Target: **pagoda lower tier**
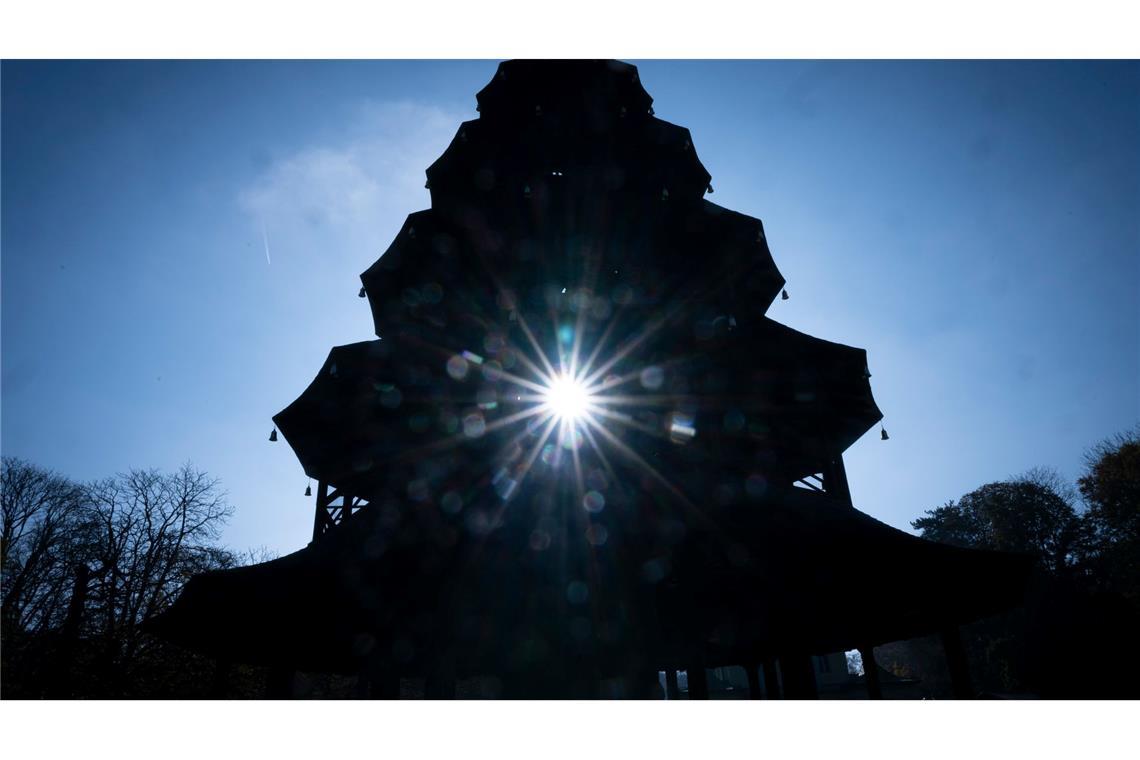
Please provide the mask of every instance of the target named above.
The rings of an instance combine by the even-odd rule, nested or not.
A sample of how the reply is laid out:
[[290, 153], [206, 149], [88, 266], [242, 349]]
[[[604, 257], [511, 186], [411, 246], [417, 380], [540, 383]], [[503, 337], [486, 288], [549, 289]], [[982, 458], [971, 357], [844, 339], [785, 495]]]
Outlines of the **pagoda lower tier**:
[[[650, 461], [693, 500], [718, 488], [717, 477], [744, 480], [754, 473], [780, 485], [821, 473], [883, 416], [871, 396], [865, 351], [809, 337], [766, 318], [739, 321], [711, 313], [702, 317], [687, 313], [685, 325], [643, 334], [641, 321], [624, 343], [637, 347], [606, 370], [607, 357], [623, 355], [622, 341], [588, 361], [583, 347], [579, 375], [597, 375], [589, 401], [595, 408], [569, 433], [560, 425], [540, 440], [555, 414], [544, 405], [542, 388], [551, 381], [540, 356], [528, 350], [517, 326], [504, 318], [501, 329], [483, 321], [441, 329], [411, 324], [390, 332], [387, 339], [335, 347], [308, 388], [274, 419], [310, 477], [356, 494], [403, 495], [410, 480], [423, 479], [433, 488], [473, 488], [503, 467], [518, 480], [535, 465], [526, 456], [533, 445], [557, 445], [570, 433], [575, 454], [592, 460], [636, 457]], [[532, 317], [537, 341], [550, 345], [559, 341], [550, 322]]]
[[660, 670], [726, 666], [860, 648], [942, 631], [1019, 603], [1033, 564], [1028, 556], [963, 549], [929, 542], [885, 525], [830, 496], [794, 488], [772, 488], [724, 505], [711, 498], [695, 507], [615, 501], [608, 539], [601, 543], [588, 537], [588, 514], [546, 482], [534, 484], [536, 498], [488, 512], [485, 505], [466, 505], [450, 520], [440, 520], [441, 511], [425, 503], [373, 503], [300, 551], [270, 562], [195, 576], [172, 608], [147, 624], [150, 631], [220, 660], [312, 672], [362, 673], [433, 678], [441, 669], [451, 677], [493, 676], [508, 684], [525, 684], [519, 695], [589, 695], [589, 684], [612, 678], [634, 678]]

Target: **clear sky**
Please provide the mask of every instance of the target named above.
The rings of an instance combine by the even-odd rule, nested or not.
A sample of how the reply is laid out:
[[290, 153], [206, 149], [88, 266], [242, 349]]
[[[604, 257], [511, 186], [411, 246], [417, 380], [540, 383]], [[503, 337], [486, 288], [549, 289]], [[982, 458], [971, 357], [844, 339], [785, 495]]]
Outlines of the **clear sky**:
[[[475, 93], [494, 75], [495, 62], [4, 62], [2, 66], [2, 434], [1, 450], [84, 480], [140, 466], [171, 469], [188, 460], [220, 478], [237, 510], [223, 538], [233, 547], [290, 552], [310, 540], [313, 501], [302, 496], [307, 480], [286, 442], [268, 443], [271, 418], [305, 389], [332, 346], [372, 338], [372, 322], [356, 278], [386, 248], [407, 214], [430, 205], [422, 171], [443, 151], [462, 120], [475, 118]], [[966, 491], [1040, 465], [1076, 476], [1084, 449], [1140, 419], [1140, 69], [1136, 62], [636, 62], [659, 117], [688, 127], [716, 190], [710, 201], [761, 218], [792, 299], [775, 303], [768, 316], [803, 332], [868, 349], [873, 388], [892, 440], [869, 433], [846, 454], [853, 498], [860, 509], [897, 527]]]

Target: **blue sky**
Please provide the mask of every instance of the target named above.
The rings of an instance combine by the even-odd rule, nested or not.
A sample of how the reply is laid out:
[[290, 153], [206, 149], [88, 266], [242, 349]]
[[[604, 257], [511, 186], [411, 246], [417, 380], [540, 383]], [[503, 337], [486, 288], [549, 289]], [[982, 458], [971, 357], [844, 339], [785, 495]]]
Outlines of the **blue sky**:
[[[84, 480], [139, 466], [173, 468], [188, 459], [220, 478], [237, 510], [223, 538], [235, 548], [263, 545], [282, 554], [307, 544], [313, 519], [304, 475], [286, 443], [269, 444], [270, 418], [306, 388], [331, 346], [372, 338], [370, 316], [356, 277], [385, 249], [407, 213], [429, 206], [422, 170], [443, 151], [462, 120], [476, 117], [474, 94], [494, 75], [495, 62], [4, 62], [2, 66], [2, 400], [1, 449]], [[978, 486], [1041, 465], [1074, 477], [1087, 446], [1140, 420], [1140, 67], [1134, 62], [636, 62], [659, 117], [691, 128], [697, 152], [713, 176], [714, 202], [763, 219], [775, 260], [787, 279], [791, 300], [776, 302], [768, 315], [801, 331], [868, 349], [873, 388], [892, 440], [869, 433], [846, 454], [852, 493], [858, 508], [896, 527]]]

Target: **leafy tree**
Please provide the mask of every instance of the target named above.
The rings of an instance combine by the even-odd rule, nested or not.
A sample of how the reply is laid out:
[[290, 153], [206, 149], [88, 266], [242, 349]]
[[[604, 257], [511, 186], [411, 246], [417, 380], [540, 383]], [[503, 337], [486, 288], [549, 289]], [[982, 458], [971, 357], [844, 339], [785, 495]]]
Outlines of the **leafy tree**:
[[1131, 430], [1094, 446], [1086, 455], [1084, 473], [1078, 480], [1079, 489], [1088, 507], [1087, 513], [1089, 562], [1099, 587], [1120, 592], [1135, 604], [1140, 602], [1140, 424]]
[[[962, 635], [975, 685], [984, 690], [1006, 692], [1030, 690], [1048, 697], [1134, 697], [1140, 673], [1131, 658], [1118, 656], [1131, 648], [1140, 628], [1135, 603], [1130, 607], [1121, 595], [1102, 592], [1136, 587], [1135, 494], [1137, 452], [1135, 435], [1103, 444], [1089, 455], [1087, 472], [1079, 484], [1088, 508], [1083, 514], [1076, 511], [1077, 492], [1051, 470], [1035, 470], [1009, 481], [987, 484], [942, 507], [930, 511], [911, 524], [926, 538], [967, 547], [1032, 553], [1044, 571], [1030, 583], [1024, 606], [963, 627]], [[936, 684], [940, 657], [933, 640], [917, 640], [896, 648], [899, 658], [896, 668], [906, 668]]]
[[[911, 522], [924, 538], [962, 547], [1026, 553], [1032, 555], [1049, 578], [1072, 577], [1082, 549], [1082, 520], [1075, 508], [1076, 492], [1052, 470], [1035, 469], [1010, 480], [986, 484]], [[1035, 685], [1036, 673], [1026, 673], [1020, 648], [1037, 612], [1029, 613], [1020, 608], [963, 627], [962, 637], [971, 667], [972, 680], [977, 688], [993, 692], [1018, 692]], [[950, 691], [941, 644], [935, 637], [914, 640], [889, 650], [890, 669], [897, 674], [920, 678], [924, 692], [931, 696], [944, 696]]]
[[1056, 575], [1071, 570], [1081, 544], [1082, 528], [1081, 520], [1073, 505], [1073, 493], [1052, 470], [1036, 469], [1012, 480], [987, 484], [935, 510], [928, 510], [925, 515], [911, 523], [925, 538], [952, 545], [1032, 554], [1044, 568]]

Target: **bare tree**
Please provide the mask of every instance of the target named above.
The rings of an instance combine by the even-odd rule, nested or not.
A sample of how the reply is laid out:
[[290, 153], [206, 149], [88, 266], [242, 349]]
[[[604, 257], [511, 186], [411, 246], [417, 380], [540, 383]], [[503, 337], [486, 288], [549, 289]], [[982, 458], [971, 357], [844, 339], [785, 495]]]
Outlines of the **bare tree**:
[[18, 633], [38, 634], [60, 626], [66, 613], [75, 563], [83, 560], [75, 554], [76, 538], [83, 531], [85, 496], [82, 488], [63, 477], [15, 458], [4, 457], [0, 469], [0, 582], [2, 598], [3, 631], [6, 638]]
[[153, 470], [136, 470], [91, 484], [87, 489], [91, 512], [89, 552], [95, 563], [91, 594], [90, 631], [105, 641], [105, 665], [121, 674], [154, 642], [139, 634], [138, 624], [167, 607], [193, 573], [237, 564], [233, 554], [214, 545], [222, 525], [233, 512], [216, 480], [188, 464], [172, 475]]
[[34, 695], [145, 696], [149, 694], [192, 692], [200, 680], [202, 663], [184, 653], [140, 632], [138, 624], [166, 608], [193, 574], [268, 558], [266, 549], [240, 556], [218, 545], [219, 532], [232, 510], [216, 480], [189, 464], [172, 473], [139, 469], [82, 486], [19, 459], [4, 458], [0, 499], [0, 547], [5, 686], [7, 692]]

